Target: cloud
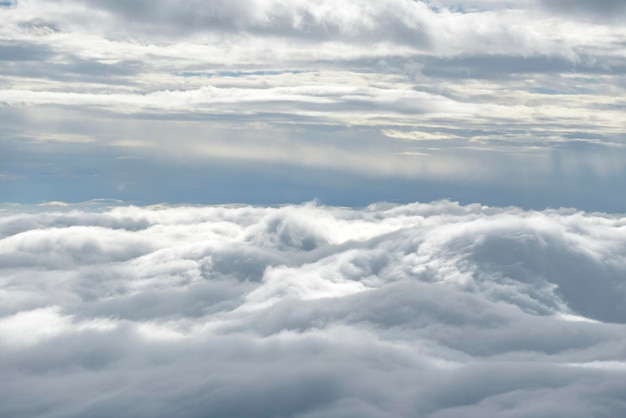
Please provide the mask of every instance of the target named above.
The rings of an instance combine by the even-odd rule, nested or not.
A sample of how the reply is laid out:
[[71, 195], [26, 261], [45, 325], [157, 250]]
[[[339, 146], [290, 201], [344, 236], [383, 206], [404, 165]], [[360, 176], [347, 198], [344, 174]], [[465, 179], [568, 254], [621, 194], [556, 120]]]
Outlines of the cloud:
[[380, 36], [398, 42], [422, 45], [428, 43], [427, 22], [432, 13], [424, 3], [399, 0], [387, 0], [366, 6], [348, 1], [321, 1], [299, 0], [286, 3], [274, 0], [248, 0], [225, 3], [211, 0], [197, 0], [182, 2], [167, 0], [132, 2], [88, 0], [84, 1], [59, 1], [61, 7], [73, 7], [74, 13], [80, 13], [84, 10], [94, 10], [110, 19], [125, 32], [132, 25], [132, 31], [153, 34], [158, 30], [167, 31], [172, 35], [185, 35], [196, 32], [223, 33], [245, 33], [264, 36], [284, 36], [312, 40], [326, 40], [343, 39], [359, 43], [377, 41]]
[[[530, 146], [551, 148], [554, 142], [586, 137], [606, 143], [621, 143], [626, 32], [609, 21], [580, 22], [566, 13], [553, 13], [546, 2], [432, 1], [387, 0], [378, 2], [245, 0], [226, 3], [207, 0], [132, 2], [89, 0], [21, 1], [0, 10], [5, 25], [0, 29], [0, 77], [2, 81], [3, 127], [15, 123], [7, 137], [94, 138], [93, 154], [100, 144], [148, 144], [156, 135], [155, 154], [168, 158], [183, 138], [194, 138], [189, 119], [206, 121], [203, 131], [214, 132], [227, 123], [234, 131], [249, 123], [259, 123], [259, 139], [248, 149], [237, 146], [237, 152], [258, 155], [257, 148], [279, 148], [290, 154], [267, 127], [279, 124], [315, 131], [315, 137], [326, 137], [325, 126], [375, 127], [371, 132], [421, 132], [450, 134], [451, 139], [480, 137], [486, 141], [506, 141], [525, 150]], [[148, 135], [156, 121], [180, 121], [175, 133]], [[113, 125], [118, 129], [143, 123], [135, 132], [118, 132], [116, 137], [99, 134]], [[52, 122], [34, 136], [26, 131], [44, 119]], [[213, 153], [230, 152], [226, 147], [211, 147]], [[67, 121], [62, 114], [66, 107], [74, 113]], [[388, 150], [408, 155], [414, 150]], [[344, 139], [330, 135], [337, 145]], [[107, 126], [98, 126], [105, 114]], [[546, 131], [558, 141], [547, 140]], [[289, 133], [297, 141], [300, 135]]]
[[416, 131], [404, 132], [390, 129], [386, 130], [382, 130], [382, 134], [388, 137], [393, 138], [410, 140], [417, 141], [434, 141], [454, 138], [453, 135], [437, 132], [429, 133], [431, 132]]
[[623, 1], [617, 0], [600, 0], [592, 3], [581, 0], [565, 1], [567, 0], [541, 0], [541, 3], [550, 10], [556, 13], [571, 14], [583, 18], [597, 20], [601, 22], [619, 22], [619, 19], [626, 14], [626, 5]]
[[[355, 113], [363, 109], [379, 112], [383, 115], [397, 113], [403, 114], [426, 113], [452, 113], [471, 112], [468, 106], [462, 107], [447, 98], [428, 93], [407, 90], [383, 89], [369, 87], [315, 86], [283, 87], [260, 89], [221, 88], [208, 85], [195, 90], [173, 91], [159, 91], [145, 95], [141, 94], [91, 94], [9, 90], [0, 90], [0, 103], [30, 105], [54, 104], [79, 106], [84, 105], [109, 107], [123, 111], [149, 111], [153, 110], [170, 111], [210, 111], [215, 113], [246, 112], [245, 108], [259, 106], [258, 112], [269, 112], [310, 115], [316, 116], [322, 113], [331, 119], [336, 112]], [[266, 104], [272, 108], [261, 108], [260, 104]]]
[[223, 206], [172, 207], [80, 206], [7, 207], [0, 216], [0, 351], [2, 416], [206, 416], [207, 411], [219, 416], [351, 416], [380, 417], [413, 416], [544, 416], [568, 411], [571, 416], [620, 416], [626, 411], [623, 387], [625, 332], [626, 220], [620, 216], [561, 209], [540, 212], [442, 202], [402, 205], [379, 204], [358, 210], [311, 204], [277, 207]]
[[[623, 121], [626, 57], [623, 3], [546, 0], [380, 1], [174, 0], [24, 0], [0, 2], [0, 153], [3, 196], [53, 201], [38, 207], [3, 205], [0, 211], [0, 416], [67, 417], [97, 416], [382, 417], [415, 416], [624, 416], [626, 223], [622, 216], [559, 209], [539, 212], [442, 202], [347, 209], [312, 204], [278, 207], [220, 206], [147, 207], [60, 204], [74, 190], [102, 193], [127, 188], [168, 200], [184, 188], [213, 197], [225, 188], [279, 201], [250, 177], [270, 171], [287, 187], [306, 189], [298, 178], [319, 175], [325, 189], [345, 181], [346, 199], [372, 200], [373, 187], [392, 189], [402, 182], [405, 198], [449, 182], [452, 194], [488, 189], [491, 200], [524, 199], [518, 195], [557, 195], [534, 205], [573, 195], [586, 205], [618, 207], [623, 175]], [[211, 175], [195, 175], [190, 166], [212, 167]]]
[[16, 61], [20, 62], [27, 61], [37, 61], [50, 58], [52, 54], [50, 49], [38, 45], [20, 44], [0, 44], [0, 61]]

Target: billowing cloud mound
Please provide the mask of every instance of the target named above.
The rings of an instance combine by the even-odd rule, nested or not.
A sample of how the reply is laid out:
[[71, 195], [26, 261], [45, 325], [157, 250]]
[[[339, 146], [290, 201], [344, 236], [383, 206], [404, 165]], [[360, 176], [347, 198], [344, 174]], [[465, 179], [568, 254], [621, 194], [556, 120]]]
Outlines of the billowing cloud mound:
[[500, 209], [442, 201], [430, 204], [376, 205], [360, 210], [307, 205], [272, 208], [250, 207], [184, 207], [162, 208], [117, 207], [110, 209], [66, 208], [56, 212], [6, 210], [0, 219], [0, 374], [0, 415], [4, 417], [174, 417], [442, 417], [529, 416], [614, 417], [626, 414], [626, 218], [561, 210], [530, 212], [515, 208]]

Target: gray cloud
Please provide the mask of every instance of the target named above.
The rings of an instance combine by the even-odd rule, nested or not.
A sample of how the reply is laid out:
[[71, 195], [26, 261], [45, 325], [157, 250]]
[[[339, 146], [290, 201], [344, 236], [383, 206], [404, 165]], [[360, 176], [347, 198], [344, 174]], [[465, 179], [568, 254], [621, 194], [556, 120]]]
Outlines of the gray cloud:
[[44, 46], [27, 44], [0, 44], [0, 61], [42, 61], [50, 58], [53, 54], [52, 50]]
[[599, 65], [597, 61], [588, 57], [581, 57], [581, 62], [576, 62], [560, 57], [539, 56], [521, 57], [503, 55], [477, 56], [451, 58], [447, 59], [433, 59], [427, 57], [423, 59], [423, 74], [434, 77], [472, 78], [497, 79], [501, 77], [509, 77], [513, 75], [550, 73], [555, 74], [574, 72], [581, 74], [610, 74], [615, 71], [619, 71], [619, 67], [614, 69]]
[[626, 4], [621, 0], [599, 0], [592, 2], [581, 0], [541, 0], [541, 3], [550, 10], [557, 13], [572, 14], [584, 18], [588, 18], [597, 19], [605, 22], [617, 21], [626, 14]]
[[155, 35], [165, 30], [171, 35], [183, 35], [195, 32], [230, 33], [246, 33], [258, 36], [285, 36], [313, 40], [345, 40], [361, 43], [375, 42], [385, 39], [417, 46], [426, 45], [429, 39], [426, 26], [429, 10], [423, 3], [397, 0], [388, 0], [366, 7], [352, 2], [313, 2], [306, 0], [286, 3], [275, 0], [223, 2], [208, 0], [198, 0], [179, 2], [168, 0], [127, 2], [115, 1], [86, 0], [66, 2], [72, 4], [81, 3], [90, 9], [104, 11], [111, 17], [122, 22], [122, 27], [132, 26], [133, 31]]
[[[131, 120], [114, 126], [135, 125], [146, 117], [155, 120], [205, 120], [210, 131], [222, 130], [226, 124], [239, 131], [242, 122], [256, 121], [266, 124], [255, 132], [255, 145], [270, 149], [272, 156], [287, 154], [271, 130], [272, 124], [353, 126], [432, 131], [455, 130], [457, 137], [492, 142], [507, 139], [510, 145], [552, 147], [554, 143], [585, 138], [602, 138], [602, 142], [619, 143], [623, 69], [623, 32], [613, 26], [578, 22], [579, 29], [573, 34], [569, 15], [554, 16], [541, 12], [539, 3], [465, 2], [457, 8], [453, 3], [388, 0], [368, 5], [361, 3], [300, 0], [288, 3], [272, 0], [232, 2], [225, 4], [209, 0], [134, 2], [87, 0], [43, 2], [35, 0], [4, 9], [7, 23], [2, 36], [6, 59], [1, 63], [4, 85], [0, 99], [6, 108], [19, 108], [34, 125], [48, 120], [34, 115], [71, 106], [85, 117], [84, 131], [97, 124], [104, 110], [108, 121]], [[171, 148], [181, 148], [180, 138], [196, 138], [194, 132], [146, 135], [150, 127], [144, 126], [140, 137], [134, 132], [108, 139], [100, 126], [88, 135], [96, 147], [102, 143], [141, 144], [169, 157]], [[210, 147], [211, 153], [244, 154], [272, 158], [254, 148]], [[67, 130], [72, 123], [54, 123], [56, 130]], [[467, 137], [469, 132], [483, 132], [479, 138]], [[569, 132], [575, 119], [575, 132]]]
[[563, 210], [538, 212], [460, 205], [445, 201], [428, 204], [377, 205], [357, 210], [308, 205], [273, 208], [251, 207], [199, 207], [90, 209], [70, 206], [63, 210], [6, 208], [0, 219], [1, 253], [0, 369], [3, 373], [1, 414], [8, 417], [150, 416], [351, 416], [380, 417], [415, 416], [544, 416], [568, 411], [571, 416], [620, 416], [626, 411], [623, 386], [626, 313], [623, 309], [626, 243], [623, 217]]
[[[308, 205], [277, 207], [167, 207], [157, 208], [88, 206], [0, 207], [0, 415], [4, 417], [217, 416], [287, 417], [612, 416], [625, 416], [626, 237], [624, 217], [560, 209], [537, 212], [441, 202], [398, 206], [382, 204], [356, 210]], [[371, 199], [367, 182], [401, 177], [411, 197], [419, 179], [454, 182], [456, 191], [496, 184], [509, 197], [528, 183], [547, 196], [561, 192], [535, 184], [559, 184], [590, 206], [606, 207], [623, 174], [623, 135], [624, 59], [623, 1], [432, 1], [386, 0], [375, 2], [313, 0], [173, 1], [0, 1], [0, 99], [2, 184], [5, 195], [37, 201], [40, 194], [90, 188], [89, 193], [151, 193], [148, 198], [188, 190], [233, 189], [250, 181], [251, 163], [296, 177], [325, 171], [319, 182], [339, 182], [346, 173], [358, 177], [342, 189]], [[211, 177], [170, 174], [184, 165], [215, 165]], [[259, 186], [258, 197], [272, 193]]]

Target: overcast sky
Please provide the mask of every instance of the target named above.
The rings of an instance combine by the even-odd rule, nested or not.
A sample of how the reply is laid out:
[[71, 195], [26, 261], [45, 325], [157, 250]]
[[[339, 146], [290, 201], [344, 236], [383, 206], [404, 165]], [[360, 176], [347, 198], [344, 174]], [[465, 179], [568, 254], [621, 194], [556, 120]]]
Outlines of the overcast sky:
[[22, 0], [0, 2], [0, 189], [4, 201], [37, 203], [50, 200], [83, 201], [95, 198], [117, 198], [132, 202], [267, 203], [300, 202], [318, 198], [327, 203], [359, 206], [381, 200], [404, 202], [448, 198], [464, 201], [540, 208], [566, 206], [618, 212], [626, 203], [619, 188], [626, 177], [623, 164], [626, 51], [626, 8], [623, 1], [434, 1], [262, 0], [214, 1]]
[[626, 416], [626, 35], [625, 0], [229, 0], [0, 0], [0, 417], [5, 418], [220, 417], [261, 418], [535, 417], [610, 418]]

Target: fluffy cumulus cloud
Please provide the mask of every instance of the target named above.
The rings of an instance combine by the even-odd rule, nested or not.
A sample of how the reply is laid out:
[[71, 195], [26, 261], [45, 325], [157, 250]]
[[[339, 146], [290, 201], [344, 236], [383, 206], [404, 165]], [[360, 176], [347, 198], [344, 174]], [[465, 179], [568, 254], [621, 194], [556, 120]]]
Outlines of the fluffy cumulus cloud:
[[357, 210], [312, 204], [278, 207], [221, 206], [205, 207], [84, 207], [5, 208], [0, 219], [0, 398], [0, 415], [5, 417], [216, 416], [261, 417], [438, 417], [531, 416], [614, 417], [626, 414], [626, 336], [626, 217], [569, 210], [526, 211], [513, 207], [503, 209], [441, 201], [429, 204], [392, 205], [380, 204]]

